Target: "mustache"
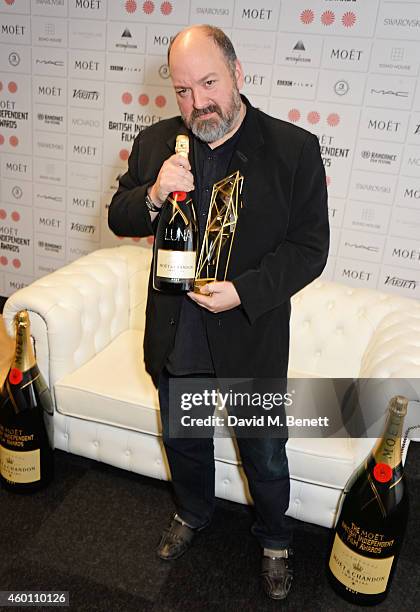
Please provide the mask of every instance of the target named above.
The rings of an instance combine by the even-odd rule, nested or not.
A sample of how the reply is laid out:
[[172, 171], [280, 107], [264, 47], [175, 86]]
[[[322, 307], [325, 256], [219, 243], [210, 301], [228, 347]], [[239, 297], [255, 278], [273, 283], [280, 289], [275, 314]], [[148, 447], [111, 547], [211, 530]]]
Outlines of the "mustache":
[[194, 109], [191, 114], [190, 119], [190, 121], [193, 121], [197, 119], [203, 115], [214, 112], [218, 114], [220, 116], [222, 116], [222, 112], [220, 107], [216, 104], [213, 104], [201, 109]]

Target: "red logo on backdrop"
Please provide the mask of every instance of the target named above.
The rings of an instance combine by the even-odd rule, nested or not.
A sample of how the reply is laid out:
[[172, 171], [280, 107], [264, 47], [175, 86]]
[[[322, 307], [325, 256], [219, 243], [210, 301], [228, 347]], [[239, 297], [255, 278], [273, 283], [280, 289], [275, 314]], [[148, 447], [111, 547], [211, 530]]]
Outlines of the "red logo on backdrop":
[[[146, 0], [141, 4], [141, 9], [145, 15], [149, 15], [153, 14], [156, 8], [155, 3], [151, 0]], [[171, 14], [173, 9], [172, 3], [168, 1], [165, 1], [160, 4], [160, 11], [162, 15], [167, 16]], [[136, 12], [138, 7], [136, 0], [127, 0], [124, 5], [127, 12], [131, 14]]]
[[334, 23], [335, 19], [335, 14], [330, 10], [326, 10], [328, 11], [323, 12], [321, 16], [321, 21], [323, 25], [328, 26]]
[[137, 9], [137, 3], [133, 0], [127, 0], [127, 2], [125, 4], [125, 8], [128, 13], [134, 13]]
[[392, 469], [388, 464], [380, 463], [379, 463], [375, 465], [373, 472], [375, 478], [378, 482], [385, 483], [392, 479]]
[[300, 18], [301, 22], [307, 25], [313, 22], [314, 18], [314, 12], [310, 9], [306, 9], [300, 14]]
[[352, 27], [355, 25], [356, 21], [356, 14], [350, 11], [345, 13], [344, 14], [342, 18], [342, 24], [346, 27]]
[[[321, 120], [321, 114], [317, 111], [309, 111], [306, 115], [306, 121], [312, 125], [318, 124]], [[288, 112], [288, 120], [293, 123], [297, 123], [302, 117], [301, 111], [296, 108], [291, 108]], [[336, 113], [329, 113], [326, 119], [326, 123], [331, 127], [336, 127], [340, 122], [340, 116]]]
[[18, 384], [22, 381], [23, 377], [23, 376], [22, 372], [18, 369], [16, 368], [12, 368], [9, 374], [9, 382], [15, 385]]
[[[347, 11], [342, 15], [341, 22], [342, 25], [347, 28], [350, 28], [354, 26], [356, 22], [356, 14], [351, 11]], [[299, 18], [302, 24], [309, 25], [314, 22], [315, 16], [313, 9], [305, 9], [300, 13]], [[325, 26], [329, 26], [333, 24], [336, 20], [336, 16], [334, 12], [330, 10], [326, 10], [321, 14], [320, 19], [321, 23]]]

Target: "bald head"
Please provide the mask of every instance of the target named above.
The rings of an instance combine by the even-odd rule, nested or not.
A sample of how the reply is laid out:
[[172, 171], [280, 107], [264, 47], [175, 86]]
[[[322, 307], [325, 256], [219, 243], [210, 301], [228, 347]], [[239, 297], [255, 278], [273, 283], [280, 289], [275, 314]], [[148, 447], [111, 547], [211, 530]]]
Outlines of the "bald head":
[[234, 74], [237, 57], [232, 43], [228, 36], [220, 29], [214, 26], [204, 24], [191, 26], [182, 30], [172, 39], [168, 48], [167, 59], [168, 67], [170, 65], [172, 50], [176, 48], [186, 50], [192, 47], [196, 44], [200, 45], [200, 43], [212, 41], [215, 46], [222, 55], [231, 73]]

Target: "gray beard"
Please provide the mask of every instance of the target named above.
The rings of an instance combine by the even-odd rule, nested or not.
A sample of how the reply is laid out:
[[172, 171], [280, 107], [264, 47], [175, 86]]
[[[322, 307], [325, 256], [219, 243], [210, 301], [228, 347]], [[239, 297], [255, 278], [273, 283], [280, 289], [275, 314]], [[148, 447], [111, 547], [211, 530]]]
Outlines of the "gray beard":
[[[224, 137], [233, 127], [239, 116], [242, 103], [239, 91], [235, 86], [233, 93], [230, 106], [224, 114], [218, 105], [214, 104], [204, 109], [197, 110], [193, 110], [189, 119], [182, 115], [185, 124], [197, 138], [206, 143], [212, 143]], [[200, 120], [200, 116], [209, 112], [217, 112], [219, 119], [204, 119]]]

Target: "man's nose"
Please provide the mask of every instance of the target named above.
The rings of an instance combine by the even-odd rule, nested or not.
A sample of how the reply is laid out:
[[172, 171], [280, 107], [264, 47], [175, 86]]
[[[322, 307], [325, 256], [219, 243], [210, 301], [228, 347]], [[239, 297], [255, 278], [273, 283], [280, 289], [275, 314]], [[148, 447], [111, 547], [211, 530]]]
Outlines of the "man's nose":
[[193, 91], [193, 99], [194, 107], [198, 110], [205, 108], [209, 105], [209, 101], [206, 93], [198, 90]]

